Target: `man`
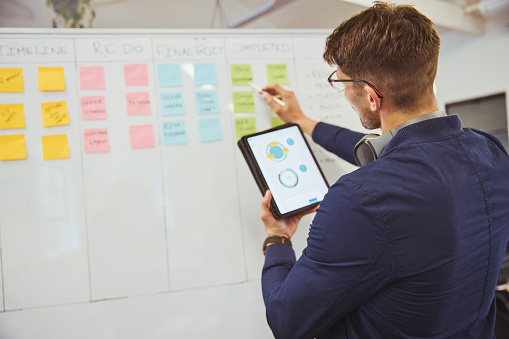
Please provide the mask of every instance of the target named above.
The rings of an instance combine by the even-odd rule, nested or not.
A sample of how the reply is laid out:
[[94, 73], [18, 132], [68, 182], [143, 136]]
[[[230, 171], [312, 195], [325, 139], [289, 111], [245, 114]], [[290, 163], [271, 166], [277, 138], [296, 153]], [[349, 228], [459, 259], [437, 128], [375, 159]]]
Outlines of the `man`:
[[[509, 237], [509, 157], [496, 138], [479, 131], [462, 128], [458, 116], [447, 116], [439, 111], [433, 91], [440, 41], [431, 21], [412, 7], [378, 3], [344, 22], [328, 37], [324, 57], [328, 63], [338, 68], [328, 81], [342, 90], [367, 129], [381, 128], [387, 143], [372, 157], [376, 160], [341, 178], [332, 186], [318, 209], [310, 228], [307, 246], [297, 262], [289, 241], [303, 215], [281, 220], [274, 219], [269, 211], [270, 191], [262, 199], [261, 215], [267, 235], [262, 284], [268, 322], [276, 338], [493, 338], [495, 317], [494, 293], [497, 277]], [[362, 138], [360, 134], [310, 119], [303, 114], [293, 93], [275, 85], [266, 87], [266, 101], [284, 121], [297, 123], [323, 147], [352, 162], [354, 145]], [[270, 96], [280, 94], [286, 106], [279, 106]]]

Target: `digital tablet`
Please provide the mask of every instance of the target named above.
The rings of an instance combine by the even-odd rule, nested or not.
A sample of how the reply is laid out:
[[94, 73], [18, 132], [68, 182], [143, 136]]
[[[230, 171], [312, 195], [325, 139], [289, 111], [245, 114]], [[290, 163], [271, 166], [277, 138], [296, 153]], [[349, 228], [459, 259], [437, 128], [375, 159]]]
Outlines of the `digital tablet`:
[[268, 188], [272, 191], [271, 212], [277, 219], [295, 214], [318, 205], [323, 199], [329, 188], [328, 184], [299, 126], [295, 124], [287, 124], [243, 137], [238, 141], [238, 145], [251, 171], [263, 196]]

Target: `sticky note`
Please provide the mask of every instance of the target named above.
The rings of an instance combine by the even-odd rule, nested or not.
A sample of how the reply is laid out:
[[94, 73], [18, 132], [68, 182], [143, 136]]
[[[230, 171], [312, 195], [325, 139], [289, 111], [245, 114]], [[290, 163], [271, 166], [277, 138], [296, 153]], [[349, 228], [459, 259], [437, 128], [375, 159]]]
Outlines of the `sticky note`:
[[210, 118], [206, 119], [198, 119], [198, 124], [199, 138], [200, 142], [205, 142], [218, 141], [223, 140], [221, 127], [219, 118]]
[[124, 64], [125, 84], [127, 86], [148, 86], [149, 84], [148, 72], [148, 68], [147, 64], [143, 64]]
[[256, 133], [256, 119], [253, 117], [248, 117], [246, 118], [236, 118], [235, 121], [235, 125], [236, 139], [239, 140], [245, 135]]
[[287, 85], [289, 84], [289, 80], [288, 76], [287, 65], [285, 64], [267, 64], [267, 80], [268, 84], [273, 85], [271, 84]]
[[43, 159], [46, 160], [60, 159], [69, 158], [69, 149], [68, 142], [66, 134], [62, 134], [58, 135], [52, 135], [42, 136]]
[[110, 149], [109, 144], [108, 132], [105, 128], [103, 129], [87, 129], [83, 130], [84, 150], [85, 154], [86, 153], [109, 152]]
[[12, 129], [25, 128], [24, 104], [0, 104], [0, 129]]
[[220, 113], [218, 99], [217, 92], [213, 91], [206, 91], [202, 92], [196, 92], [195, 95], [196, 108], [197, 114], [201, 115], [206, 114], [216, 114]]
[[232, 86], [249, 86], [253, 81], [252, 69], [251, 64], [234, 64], [230, 65], [231, 74]]
[[67, 105], [66, 101], [61, 101], [57, 102], [53, 102], [41, 103], [42, 114], [43, 126], [46, 127], [51, 127], [65, 125], [69, 125], [69, 117]]
[[85, 97], [80, 97], [81, 115], [82, 120], [90, 120], [103, 119], [107, 119], [106, 107], [105, 98], [104, 96], [83, 96]]
[[126, 94], [126, 99], [127, 111], [128, 115], [151, 115], [150, 96], [149, 92], [131, 92]]
[[183, 96], [183, 92], [169, 92], [165, 93], [160, 93], [161, 112], [163, 116], [185, 115], [185, 109]]
[[180, 66], [179, 64], [159, 64], [157, 67], [159, 87], [182, 87], [182, 76]]
[[255, 108], [254, 95], [252, 91], [243, 91], [241, 92], [233, 92], [232, 96], [233, 96], [234, 113], [255, 113]]
[[101, 90], [105, 89], [105, 85], [104, 66], [81, 66], [80, 69], [80, 90]]
[[155, 143], [153, 131], [153, 128], [151, 124], [147, 125], [143, 125], [129, 126], [131, 146], [132, 149], [151, 148], [155, 147]]
[[281, 118], [277, 117], [271, 117], [270, 120], [271, 127], [276, 127], [285, 124], [285, 123]]
[[64, 67], [38, 67], [38, 85], [39, 91], [65, 91], [65, 84]]
[[195, 73], [194, 76], [194, 80], [195, 86], [212, 85], [216, 85], [218, 84], [215, 64], [211, 63], [205, 63], [201, 64], [194, 64], [194, 69]]
[[11, 160], [19, 160], [27, 158], [25, 137], [24, 134], [19, 134], [15, 135], [0, 135], [0, 161]]
[[23, 73], [23, 68], [0, 68], [0, 92], [20, 93], [24, 92]]
[[170, 145], [185, 144], [187, 143], [187, 139], [185, 125], [185, 121], [168, 121], [166, 122], [162, 122], [162, 137], [164, 145]]

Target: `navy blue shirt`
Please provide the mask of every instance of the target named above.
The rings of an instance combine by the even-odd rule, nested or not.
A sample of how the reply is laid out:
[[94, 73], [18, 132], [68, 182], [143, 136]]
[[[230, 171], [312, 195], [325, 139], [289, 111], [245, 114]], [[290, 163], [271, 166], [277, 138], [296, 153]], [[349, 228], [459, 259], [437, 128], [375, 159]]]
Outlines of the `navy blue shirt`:
[[[329, 190], [319, 208], [310, 228], [307, 246], [297, 262], [293, 249], [278, 243], [267, 247], [262, 279], [263, 296], [266, 306], [268, 322], [276, 338], [493, 338], [495, 317], [494, 291], [499, 271], [509, 238], [509, 158], [498, 141], [493, 137], [472, 129], [462, 129], [460, 119], [455, 115], [423, 121], [399, 130], [378, 160], [340, 178]], [[313, 139], [339, 156], [353, 162], [352, 148], [363, 135], [320, 122], [313, 131]]]

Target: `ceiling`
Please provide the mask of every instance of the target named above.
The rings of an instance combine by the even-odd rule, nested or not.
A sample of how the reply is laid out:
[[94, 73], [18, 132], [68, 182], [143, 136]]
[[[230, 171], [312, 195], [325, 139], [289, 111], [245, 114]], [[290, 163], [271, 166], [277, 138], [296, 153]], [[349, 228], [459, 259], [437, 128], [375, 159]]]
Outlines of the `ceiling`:
[[[335, 27], [341, 22], [370, 5], [373, 0], [215, 0], [92, 0], [96, 15], [93, 27], [100, 28], [220, 28], [236, 22], [272, 1], [275, 3], [272, 10], [243, 26], [241, 28], [321, 28], [330, 29]], [[446, 30], [451, 29], [476, 34], [483, 33], [480, 27], [485, 20], [470, 14], [466, 18], [463, 12], [464, 7], [480, 0], [408, 0], [407, 3], [411, 3], [434, 21], [440, 29]], [[46, 6], [46, 0], [0, 0], [0, 27], [51, 27], [55, 13]], [[88, 28], [88, 21], [84, 20], [84, 25]], [[456, 19], [456, 23], [450, 23]]]

